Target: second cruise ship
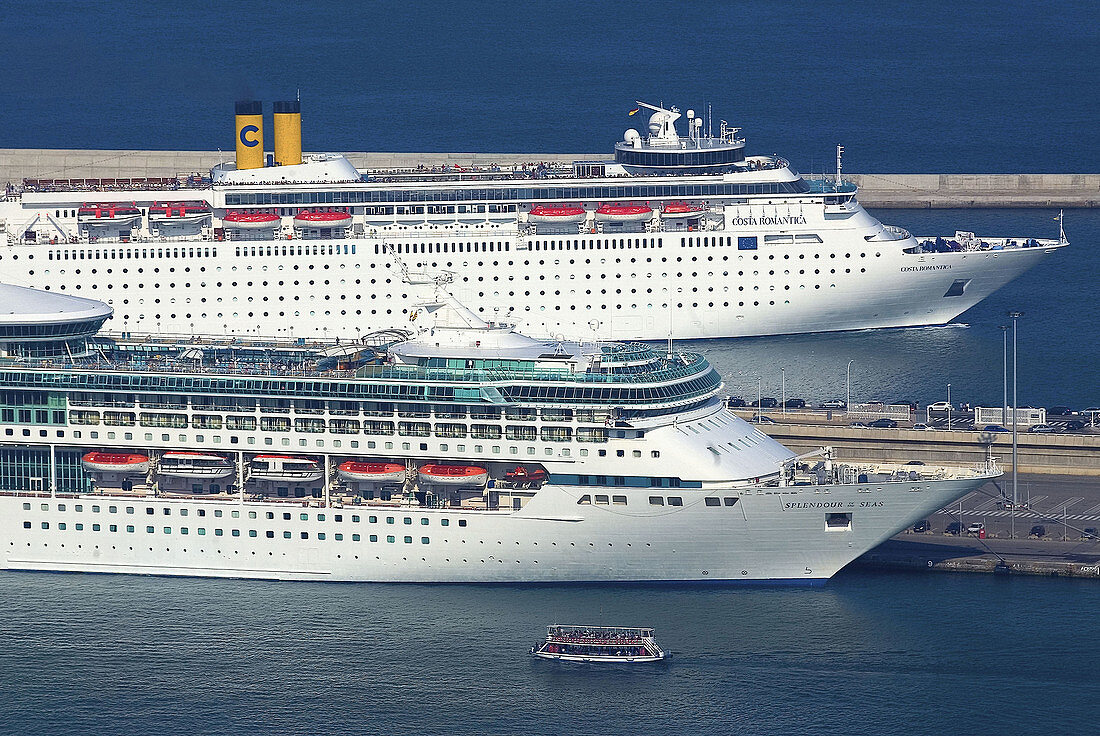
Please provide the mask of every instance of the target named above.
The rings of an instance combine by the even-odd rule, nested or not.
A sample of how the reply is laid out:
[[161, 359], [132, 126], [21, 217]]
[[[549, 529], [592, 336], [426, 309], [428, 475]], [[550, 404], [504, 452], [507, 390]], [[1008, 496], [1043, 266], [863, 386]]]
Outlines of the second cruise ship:
[[915, 237], [901, 227], [881, 224], [858, 203], [856, 187], [840, 179], [804, 179], [783, 157], [746, 155], [744, 138], [724, 121], [713, 135], [694, 111], [637, 103], [651, 114], [643, 131], [628, 129], [607, 160], [466, 170], [451, 166], [360, 172], [341, 154], [302, 155], [299, 102], [274, 103], [274, 152], [265, 156], [263, 105], [249, 100], [236, 106], [236, 159], [202, 175], [163, 179], [28, 179], [10, 188], [0, 208], [0, 277], [7, 283], [96, 298], [115, 308], [117, 325], [127, 332], [351, 339], [373, 330], [406, 327], [415, 311], [415, 298], [401, 281], [397, 257], [413, 267], [454, 271], [454, 294], [487, 321], [509, 319], [533, 337], [581, 339], [690, 339], [945, 324], [1067, 243], [1064, 238], [981, 237], [969, 232]]

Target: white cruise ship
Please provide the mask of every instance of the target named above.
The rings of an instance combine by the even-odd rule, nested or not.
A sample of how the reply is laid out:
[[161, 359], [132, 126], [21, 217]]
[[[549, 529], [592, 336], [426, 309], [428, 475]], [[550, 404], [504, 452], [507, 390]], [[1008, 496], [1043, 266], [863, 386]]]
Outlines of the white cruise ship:
[[702, 355], [637, 344], [534, 339], [465, 309], [437, 284], [435, 295], [418, 305], [417, 332], [376, 332], [353, 343], [96, 335], [113, 310], [100, 301], [0, 285], [0, 382], [0, 569], [335, 581], [470, 582], [649, 581], [753, 581], [822, 582], [866, 550], [1000, 474], [993, 462], [977, 468], [845, 463], [828, 455], [798, 456], [724, 408], [721, 379]]
[[8, 283], [100, 299], [116, 309], [116, 324], [124, 332], [352, 339], [372, 330], [407, 327], [415, 299], [397, 274], [394, 253], [414, 267], [453, 270], [455, 295], [486, 320], [513, 320], [528, 334], [542, 338], [616, 339], [708, 338], [942, 324], [954, 318], [1065, 244], [1065, 238], [981, 237], [968, 232], [916, 238], [900, 227], [880, 223], [859, 205], [855, 186], [839, 180], [806, 180], [778, 156], [747, 156], [739, 129], [722, 124], [714, 137], [690, 109], [678, 133], [679, 110], [638, 103], [651, 114], [644, 132], [628, 129], [609, 160], [485, 170], [433, 169], [358, 172], [343, 155], [302, 155], [299, 103], [274, 103], [274, 153], [265, 155], [261, 103], [237, 103], [237, 160], [215, 167], [209, 175], [164, 179], [26, 180], [0, 203], [0, 279]]

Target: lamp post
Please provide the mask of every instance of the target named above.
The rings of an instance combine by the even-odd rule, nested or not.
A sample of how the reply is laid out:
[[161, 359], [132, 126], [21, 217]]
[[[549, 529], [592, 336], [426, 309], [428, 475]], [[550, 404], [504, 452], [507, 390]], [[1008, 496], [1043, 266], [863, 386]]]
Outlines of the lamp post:
[[785, 415], [786, 411], [785, 386], [785, 368], [781, 367], [781, 413]]
[[845, 413], [850, 412], [851, 398], [851, 391], [850, 370], [854, 360], [850, 360], [847, 365], [846, 372], [846, 388], [847, 386], [846, 396]]
[[951, 402], [951, 385], [949, 382], [947, 385], [947, 426], [949, 432], [952, 428], [952, 418], [953, 408]]
[[1007, 337], [1008, 325], [999, 325], [1003, 335], [1003, 392], [1002, 415], [1002, 424], [1007, 422], [1008, 406], [1008, 381], [1007, 360], [1008, 356], [1007, 343]]
[[1022, 312], [1013, 311], [1008, 314], [1012, 319], [1013, 343], [1013, 366], [1012, 409], [1011, 413], [1012, 419], [1013, 502], [1013, 511], [1011, 519], [1011, 534], [1014, 539], [1014, 526], [1016, 511], [1018, 503], [1018, 396], [1017, 391], [1018, 387], [1017, 378], [1017, 336], [1018, 318], [1022, 316]]
[[756, 403], [756, 412], [757, 422], [762, 415], [762, 408], [761, 404], [762, 400], [762, 376], [758, 376], [758, 399]]

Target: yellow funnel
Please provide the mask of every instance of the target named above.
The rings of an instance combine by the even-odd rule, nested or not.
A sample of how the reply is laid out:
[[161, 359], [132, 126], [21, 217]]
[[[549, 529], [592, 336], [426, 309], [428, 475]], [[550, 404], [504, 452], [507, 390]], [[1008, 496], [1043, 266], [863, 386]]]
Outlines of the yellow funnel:
[[236, 168], [240, 170], [262, 168], [264, 164], [264, 149], [262, 103], [258, 101], [238, 101], [235, 106], [236, 150]]
[[300, 101], [294, 101], [274, 102], [274, 160], [277, 165], [297, 165], [302, 163]]

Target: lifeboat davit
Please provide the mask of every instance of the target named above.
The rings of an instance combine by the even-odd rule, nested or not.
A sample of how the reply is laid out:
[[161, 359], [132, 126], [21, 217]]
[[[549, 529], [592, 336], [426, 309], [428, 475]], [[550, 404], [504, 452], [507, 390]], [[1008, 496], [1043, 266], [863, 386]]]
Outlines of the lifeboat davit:
[[504, 474], [503, 479], [517, 486], [528, 487], [544, 484], [548, 479], [548, 472], [541, 468], [535, 468], [529, 469], [522, 466], [518, 466]]
[[235, 469], [232, 463], [223, 456], [211, 453], [185, 452], [167, 452], [161, 458], [157, 471], [159, 475], [188, 478], [220, 478], [233, 474]]
[[597, 220], [622, 222], [633, 221], [645, 221], [651, 219], [653, 212], [652, 208], [647, 204], [637, 205], [603, 204], [596, 211], [595, 215]]
[[251, 460], [249, 479], [254, 480], [285, 481], [299, 481], [306, 482], [318, 480], [323, 476], [323, 469], [317, 461], [307, 458], [277, 455], [258, 455]]
[[261, 212], [231, 211], [222, 218], [223, 224], [226, 228], [247, 229], [274, 229], [281, 220], [280, 216], [273, 213]]
[[131, 475], [143, 475], [148, 472], [150, 461], [147, 455], [132, 453], [118, 453], [93, 451], [82, 455], [81, 462], [84, 469], [91, 472], [104, 473], [117, 473]]
[[701, 205], [690, 204], [681, 202], [672, 202], [663, 206], [661, 213], [663, 219], [687, 219], [700, 217], [704, 214], [705, 208]]
[[149, 209], [149, 219], [151, 224], [165, 225], [176, 224], [199, 224], [211, 216], [212, 209], [209, 203], [202, 201], [179, 201], [181, 202], [159, 203], [155, 202]]
[[85, 203], [78, 209], [77, 214], [78, 223], [84, 225], [113, 226], [123, 228], [131, 228], [140, 222], [142, 217], [141, 210], [133, 203]]
[[383, 484], [400, 484], [404, 483], [406, 476], [405, 466], [397, 463], [377, 463], [357, 461], [347, 461], [338, 465], [337, 472], [339, 477], [347, 481]]
[[537, 205], [531, 209], [528, 215], [528, 221], [533, 223], [546, 224], [562, 223], [566, 224], [583, 222], [587, 216], [584, 208], [579, 206], [555, 205]]
[[351, 225], [352, 218], [348, 212], [342, 211], [312, 210], [305, 210], [297, 214], [294, 219], [295, 227], [332, 228], [347, 227]]
[[485, 486], [488, 479], [488, 473], [486, 469], [478, 466], [428, 464], [420, 467], [418, 474], [420, 482], [428, 485], [473, 486]]

